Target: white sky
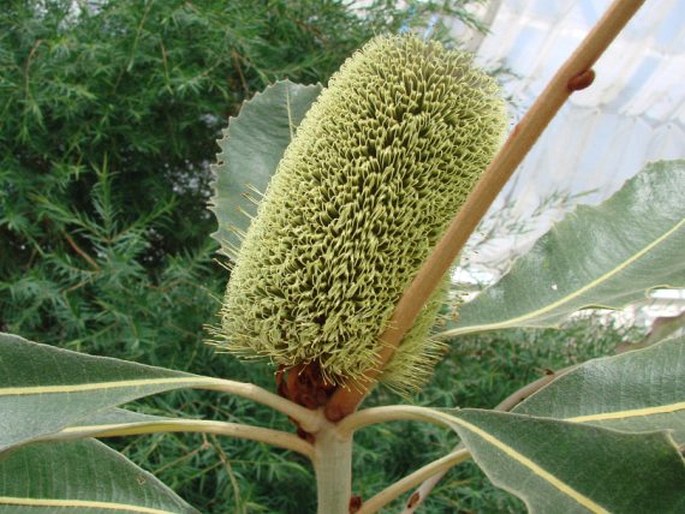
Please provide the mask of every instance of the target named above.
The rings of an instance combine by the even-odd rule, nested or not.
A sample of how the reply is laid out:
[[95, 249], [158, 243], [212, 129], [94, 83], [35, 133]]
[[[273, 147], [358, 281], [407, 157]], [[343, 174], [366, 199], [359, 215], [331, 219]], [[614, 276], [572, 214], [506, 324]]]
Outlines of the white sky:
[[[493, 207], [495, 211], [508, 201], [513, 204], [506, 217], [529, 219], [539, 205], [556, 192], [573, 195], [595, 190], [581, 199], [584, 203], [598, 203], [620, 188], [624, 182], [651, 160], [685, 158], [685, 0], [662, 0], [645, 3], [594, 68], [597, 74], [594, 84], [588, 89], [574, 93], [520, 167]], [[505, 80], [505, 87], [517, 106], [513, 122], [524, 112], [610, 4], [610, 0], [502, 0], [489, 2], [480, 14], [493, 19], [489, 34], [483, 38], [477, 37], [469, 43], [477, 52], [479, 62], [487, 68], [503, 62], [515, 75]], [[535, 221], [535, 230], [522, 237], [497, 241], [478, 249], [483, 261], [500, 258], [513, 247], [520, 252], [546, 231], [554, 220], [560, 219], [572, 205], [564, 204], [551, 209]], [[467, 38], [470, 34], [455, 26], [456, 32]]]
[[[477, 271], [479, 262], [488, 265], [506, 262], [527, 249], [577, 202], [596, 204], [608, 197], [648, 162], [655, 160], [685, 158], [685, 0], [647, 1], [594, 67], [597, 75], [591, 88], [574, 93], [520, 167], [493, 206], [491, 213], [509, 203], [504, 221], [520, 219], [532, 224], [533, 230], [518, 236], [508, 234], [512, 227], [500, 229], [500, 235], [477, 247], [477, 255], [471, 260]], [[484, 38], [455, 24], [455, 31], [477, 55], [481, 65], [489, 68], [503, 63], [515, 75], [505, 79], [504, 86], [516, 105], [512, 126], [542, 90], [553, 75], [610, 4], [610, 0], [492, 0], [480, 9], [481, 19], [492, 20], [489, 33]], [[685, 291], [672, 291], [657, 301], [659, 307], [645, 314], [648, 319], [660, 315], [674, 315], [685, 307]], [[573, 195], [593, 190], [576, 201], [538, 209], [555, 192]], [[492, 280], [494, 276], [486, 272], [477, 280]], [[634, 320], [637, 311], [624, 313]]]

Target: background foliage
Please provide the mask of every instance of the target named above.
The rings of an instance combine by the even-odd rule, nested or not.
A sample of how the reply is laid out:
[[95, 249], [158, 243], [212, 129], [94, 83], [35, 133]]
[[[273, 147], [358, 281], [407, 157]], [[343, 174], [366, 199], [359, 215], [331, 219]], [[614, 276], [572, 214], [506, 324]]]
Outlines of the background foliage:
[[[327, 0], [135, 1], [9, 0], [0, 11], [0, 329], [41, 342], [205, 374], [253, 381], [272, 388], [273, 375], [265, 366], [246, 366], [230, 358], [214, 358], [204, 343], [203, 324], [213, 319], [228, 273], [213, 261], [215, 247], [209, 238], [215, 223], [206, 210], [210, 177], [208, 167], [218, 149], [215, 142], [228, 116], [236, 113], [241, 102], [272, 81], [285, 78], [304, 83], [324, 81], [352, 51], [375, 34], [425, 22], [432, 12], [449, 12], [464, 17], [463, 2], [410, 2], [401, 10], [392, 1], [376, 0], [363, 14], [347, 3]], [[204, 512], [302, 512], [314, 497], [311, 469], [296, 456], [251, 443], [169, 433], [114, 443]], [[434, 406], [491, 406], [544, 369], [603, 353], [622, 336], [614, 330], [603, 340], [594, 339], [592, 325], [579, 324], [563, 332], [522, 332], [525, 343], [517, 344], [508, 336], [465, 339], [439, 368], [435, 381], [417, 401]], [[362, 470], [354, 491], [366, 496], [451, 447], [455, 442], [439, 429], [400, 423], [360, 433], [356, 469]], [[186, 415], [288, 428], [288, 422], [268, 411], [208, 393], [186, 391], [166, 394], [138, 406], [147, 413], [182, 412]], [[488, 487], [475, 469], [451, 473], [447, 481], [460, 492], [460, 502], [438, 489], [428, 512], [520, 511], [518, 502]], [[382, 390], [373, 401], [390, 401]]]
[[352, 51], [377, 32], [395, 31], [409, 23], [420, 23], [437, 7], [409, 4], [409, 10], [397, 10], [392, 2], [373, 2], [365, 16], [344, 2], [268, 0], [145, 1], [6, 1], [0, 16], [0, 296], [0, 328], [38, 340], [115, 356], [134, 357], [156, 364], [173, 365], [173, 349], [159, 348], [161, 340], [187, 345], [198, 344], [202, 337], [200, 327], [217, 310], [212, 295], [222, 289], [227, 274], [212, 262], [213, 246], [207, 238], [215, 223], [205, 207], [209, 192], [209, 165], [218, 149], [215, 142], [228, 116], [236, 113], [241, 101], [270, 82], [287, 77], [306, 84], [325, 80]]

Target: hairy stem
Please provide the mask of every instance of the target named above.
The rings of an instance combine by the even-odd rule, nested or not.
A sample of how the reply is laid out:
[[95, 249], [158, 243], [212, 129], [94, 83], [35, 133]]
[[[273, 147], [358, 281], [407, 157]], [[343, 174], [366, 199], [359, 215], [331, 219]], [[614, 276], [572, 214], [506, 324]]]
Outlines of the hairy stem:
[[307, 432], [314, 433], [320, 429], [322, 422], [325, 421], [319, 412], [308, 409], [282, 397], [266, 390], [253, 384], [221, 379], [213, 379], [206, 384], [199, 385], [194, 387], [198, 389], [211, 390], [225, 392], [246, 398], [274, 409], [288, 416], [298, 422], [300, 427]]
[[352, 471], [352, 434], [344, 435], [332, 425], [327, 425], [316, 436], [314, 447], [314, 467], [316, 475], [317, 486], [318, 514], [349, 514], [350, 510]]
[[345, 384], [338, 389], [326, 406], [326, 417], [332, 421], [337, 421], [352, 413], [374, 385], [380, 372], [391, 358], [404, 335], [413, 324], [420, 310], [442, 279], [463, 246], [500, 191], [548, 124], [573, 91], [587, 87], [592, 79], [591, 67], [643, 3], [645, 0], [615, 0], [568, 60], [564, 63], [526, 114], [512, 132], [467, 199], [432, 252], [426, 260], [396, 306], [387, 328], [380, 336], [380, 350], [377, 363], [369, 369], [364, 378]]
[[403, 420], [423, 421], [441, 426], [451, 427], [449, 416], [439, 411], [426, 407], [406, 405], [387, 406], [370, 408], [355, 412], [338, 423], [337, 428], [340, 433], [351, 436], [355, 431], [366, 426], [392, 421]]
[[[460, 449], [430, 463], [424, 466], [391, 485], [382, 491], [363, 503], [357, 514], [371, 514], [376, 512], [389, 503], [404, 493], [433, 476], [437, 474], [443, 474], [453, 467], [463, 462], [471, 457], [470, 453], [464, 449]], [[406, 507], [411, 507], [422, 499], [416, 492], [410, 498]]]
[[207, 433], [262, 442], [297, 452], [313, 460], [314, 456], [313, 446], [307, 442], [292, 434], [276, 430], [235, 423], [200, 420], [171, 420], [167, 421], [155, 421], [139, 423], [127, 423], [106, 425], [78, 426], [70, 427], [50, 436], [49, 440], [62, 439], [73, 439], [91, 437], [115, 437], [159, 433], [186, 432]]

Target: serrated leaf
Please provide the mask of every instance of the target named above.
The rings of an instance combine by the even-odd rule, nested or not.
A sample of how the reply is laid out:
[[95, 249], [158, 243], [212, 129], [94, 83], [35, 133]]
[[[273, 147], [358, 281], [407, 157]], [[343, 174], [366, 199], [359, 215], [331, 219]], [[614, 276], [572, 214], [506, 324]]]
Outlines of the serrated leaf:
[[517, 406], [513, 411], [520, 414], [550, 417], [611, 428], [623, 431], [638, 432], [665, 429], [673, 430], [673, 438], [681, 444], [685, 444], [685, 336], [664, 341], [647, 348], [610, 357], [591, 360], [558, 378]]
[[634, 514], [640, 512], [676, 513], [685, 512], [685, 463], [670, 437], [664, 432], [634, 434], [620, 432], [593, 426], [499, 412], [467, 409], [454, 413], [452, 425], [476, 461], [494, 483], [523, 499], [531, 513], [585, 513], [589, 512]]
[[86, 513], [122, 512], [151, 514], [192, 513], [198, 512], [157, 479], [102, 443], [91, 439], [65, 442], [37, 443], [21, 447], [0, 457], [0, 512], [10, 514], [23, 512], [40, 513], [69, 512]]
[[513, 327], [554, 327], [574, 312], [591, 306], [618, 309], [641, 299], [653, 288], [685, 287], [685, 203], [681, 197], [685, 187], [685, 160], [652, 163], [626, 183], [621, 190], [597, 207], [579, 206], [538, 241], [530, 252], [516, 261], [510, 272], [496, 284], [486, 289], [472, 301], [461, 307], [458, 320], [438, 337], [449, 337], [469, 333]]
[[221, 381], [216, 379], [109, 358], [90, 356], [28, 341], [18, 336], [0, 333], [0, 432], [0, 453], [16, 445], [23, 444], [59, 431], [97, 413], [142, 397], [179, 388], [209, 386]]
[[301, 85], [285, 80], [273, 84], [244, 103], [238, 116], [229, 120], [228, 128], [223, 130], [223, 138], [217, 142], [222, 150], [217, 156], [218, 164], [211, 166], [215, 175], [214, 192], [210, 206], [218, 221], [218, 230], [211, 236], [221, 244], [221, 252], [234, 260], [242, 243], [242, 236], [247, 230], [256, 212], [260, 194], [264, 192], [287, 146], [290, 142], [298, 125], [322, 89], [321, 85]]

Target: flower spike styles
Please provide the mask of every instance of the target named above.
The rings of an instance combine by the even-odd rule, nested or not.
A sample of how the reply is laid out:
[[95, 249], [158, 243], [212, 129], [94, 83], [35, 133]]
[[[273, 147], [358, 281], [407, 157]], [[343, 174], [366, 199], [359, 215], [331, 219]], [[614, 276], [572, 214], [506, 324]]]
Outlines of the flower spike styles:
[[[407, 35], [376, 37], [344, 63], [307, 113], [282, 159], [245, 238], [231, 276], [221, 312], [222, 347], [246, 356], [267, 357], [283, 370], [315, 366], [325, 384], [336, 385], [361, 376], [376, 360], [379, 334], [384, 330], [399, 298], [467, 196], [501, 142], [506, 122], [505, 107], [494, 80], [472, 66], [470, 55]], [[427, 379], [441, 352], [440, 344], [430, 339], [430, 330], [444, 295], [444, 289], [433, 296], [381, 375], [381, 381], [404, 393], [415, 389]]]

